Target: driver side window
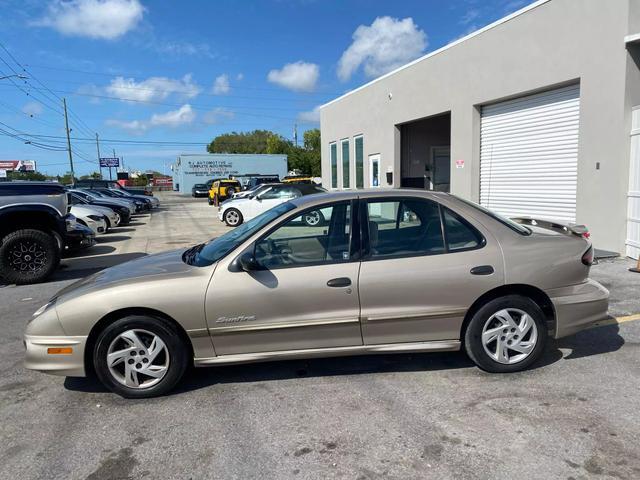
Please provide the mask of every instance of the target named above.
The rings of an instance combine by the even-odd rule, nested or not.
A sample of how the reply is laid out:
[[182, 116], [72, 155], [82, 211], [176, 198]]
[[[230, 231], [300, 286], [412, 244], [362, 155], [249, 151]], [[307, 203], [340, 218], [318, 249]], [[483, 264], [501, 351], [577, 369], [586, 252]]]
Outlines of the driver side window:
[[255, 254], [256, 260], [266, 268], [271, 269], [345, 262], [350, 260], [351, 218], [351, 205], [347, 201], [327, 206], [307, 210], [300, 215], [289, 220], [267, 236], [256, 243]]

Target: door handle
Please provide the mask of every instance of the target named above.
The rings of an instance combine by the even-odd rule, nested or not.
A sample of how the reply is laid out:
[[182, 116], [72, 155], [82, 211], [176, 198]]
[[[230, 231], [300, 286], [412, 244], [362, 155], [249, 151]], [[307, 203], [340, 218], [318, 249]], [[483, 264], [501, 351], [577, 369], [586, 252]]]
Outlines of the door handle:
[[332, 279], [327, 282], [327, 286], [332, 287], [347, 287], [351, 285], [351, 279], [346, 277], [339, 277], [341, 278], [336, 278]]
[[478, 266], [471, 268], [470, 273], [473, 275], [490, 275], [494, 273], [494, 268], [490, 265], [481, 265], [483, 266]]

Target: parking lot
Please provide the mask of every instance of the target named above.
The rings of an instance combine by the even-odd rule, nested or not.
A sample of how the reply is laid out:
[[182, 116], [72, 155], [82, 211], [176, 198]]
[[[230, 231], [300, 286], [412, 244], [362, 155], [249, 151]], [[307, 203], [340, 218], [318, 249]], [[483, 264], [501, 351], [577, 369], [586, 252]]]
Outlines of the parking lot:
[[147, 400], [126, 400], [104, 390], [97, 381], [44, 375], [23, 369], [22, 332], [32, 313], [62, 287], [93, 272], [139, 256], [198, 243], [227, 231], [205, 199], [182, 198], [173, 193], [160, 193], [161, 209], [136, 217], [131, 224], [99, 238], [99, 244], [67, 260], [48, 283], [37, 285], [0, 287], [0, 371], [0, 473], [9, 478], [113, 479], [118, 478], [351, 478], [355, 479], [464, 478], [610, 478], [627, 479], [640, 478], [640, 297], [640, 275], [627, 272], [631, 262], [623, 259], [601, 261], [592, 268], [592, 276], [611, 290], [611, 321], [550, 345], [541, 361], [526, 372], [496, 376], [480, 371], [461, 353], [387, 355], [280, 362], [192, 370], [171, 395]]

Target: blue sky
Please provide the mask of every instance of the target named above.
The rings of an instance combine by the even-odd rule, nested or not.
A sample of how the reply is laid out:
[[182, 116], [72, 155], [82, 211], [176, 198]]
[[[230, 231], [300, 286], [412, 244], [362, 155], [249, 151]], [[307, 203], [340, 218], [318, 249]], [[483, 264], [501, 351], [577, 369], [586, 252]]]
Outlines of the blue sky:
[[69, 105], [76, 171], [79, 175], [96, 170], [95, 131], [101, 136], [101, 156], [110, 156], [113, 148], [130, 168], [164, 170], [179, 153], [206, 151], [204, 145], [221, 132], [271, 129], [291, 139], [296, 122], [300, 139], [305, 129], [318, 127], [316, 106], [529, 4], [530, 0], [409, 0], [397, 1], [367, 0], [335, 1], [293, 0], [152, 2], [147, 0], [0, 0], [3, 18], [0, 30], [0, 77], [18, 72], [29, 79], [0, 79], [0, 160], [36, 159], [39, 170], [53, 174], [69, 170], [60, 98], [65, 97]]

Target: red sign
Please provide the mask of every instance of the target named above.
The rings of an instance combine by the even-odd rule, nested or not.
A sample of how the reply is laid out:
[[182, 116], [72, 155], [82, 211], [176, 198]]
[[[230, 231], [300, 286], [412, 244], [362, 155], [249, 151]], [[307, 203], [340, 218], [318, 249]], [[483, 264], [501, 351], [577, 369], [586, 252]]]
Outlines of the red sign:
[[172, 178], [170, 177], [162, 178], [154, 177], [152, 180], [152, 184], [155, 186], [172, 186]]
[[466, 162], [462, 159], [455, 160], [456, 168], [464, 168], [464, 163]]
[[9, 160], [1, 161], [0, 159], [0, 170], [5, 170], [28, 171], [35, 171], [35, 162], [32, 160]]

